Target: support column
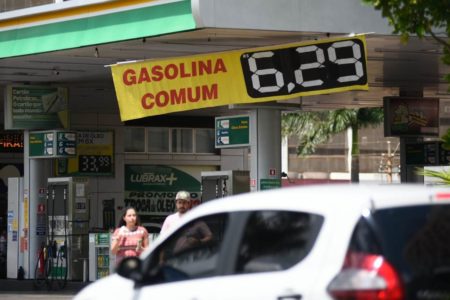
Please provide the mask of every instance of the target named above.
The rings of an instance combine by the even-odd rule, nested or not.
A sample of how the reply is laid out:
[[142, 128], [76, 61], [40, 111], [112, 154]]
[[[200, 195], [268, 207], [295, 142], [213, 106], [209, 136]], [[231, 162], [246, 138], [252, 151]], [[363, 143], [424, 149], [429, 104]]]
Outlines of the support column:
[[[416, 170], [417, 166], [406, 166], [406, 144], [410, 143], [423, 142], [423, 137], [400, 137], [400, 164], [401, 166], [400, 171], [400, 175], [401, 183], [416, 183], [423, 182], [423, 176], [417, 174]], [[420, 98], [423, 97], [423, 89], [419, 86], [417, 90], [408, 90], [400, 89], [399, 96], [404, 97], [416, 97]]]
[[[19, 233], [21, 238], [23, 237], [26, 247], [24, 247], [24, 262], [25, 278], [30, 279], [34, 279], [34, 272], [36, 264], [37, 255], [41, 242], [45, 241], [45, 236], [37, 235], [38, 204], [46, 204], [46, 199], [42, 195], [42, 189], [46, 190], [47, 184], [47, 179], [51, 173], [52, 160], [48, 159], [31, 159], [29, 156], [29, 131], [24, 131], [24, 181], [23, 214], [24, 225], [22, 232]], [[48, 228], [45, 229], [47, 232]]]
[[251, 191], [254, 191], [279, 187], [281, 186], [281, 113], [279, 109], [263, 108], [256, 108], [250, 111], [250, 148], [251, 154], [250, 165]]

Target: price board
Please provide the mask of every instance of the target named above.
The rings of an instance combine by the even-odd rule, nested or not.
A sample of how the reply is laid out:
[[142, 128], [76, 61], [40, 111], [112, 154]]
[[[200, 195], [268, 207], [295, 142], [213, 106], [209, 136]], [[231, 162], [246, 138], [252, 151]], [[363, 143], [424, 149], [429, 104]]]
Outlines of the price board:
[[215, 122], [215, 148], [223, 148], [240, 147], [249, 146], [249, 128], [250, 120], [248, 115], [238, 116], [216, 117]]
[[405, 157], [406, 165], [429, 166], [450, 165], [450, 150], [446, 149], [443, 143], [439, 141], [432, 141], [430, 142], [423, 142], [411, 144], [406, 144], [405, 148], [406, 150], [406, 155]]
[[76, 133], [71, 131], [63, 131], [53, 130], [51, 131], [38, 131], [30, 132], [29, 137], [29, 145], [30, 150], [28, 155], [33, 158], [57, 158], [72, 157], [76, 155]]
[[77, 134], [77, 144], [76, 157], [67, 159], [62, 159], [58, 160], [57, 169], [57, 174], [64, 176], [114, 176], [114, 136], [112, 131], [79, 131]]
[[79, 155], [78, 160], [78, 168], [80, 172], [87, 173], [107, 173], [111, 172], [112, 162], [112, 156], [108, 155]]

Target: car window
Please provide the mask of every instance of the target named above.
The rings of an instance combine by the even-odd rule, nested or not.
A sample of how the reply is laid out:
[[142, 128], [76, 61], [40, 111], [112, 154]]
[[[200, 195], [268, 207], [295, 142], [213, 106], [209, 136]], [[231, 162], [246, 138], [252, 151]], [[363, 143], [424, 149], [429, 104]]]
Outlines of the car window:
[[147, 275], [149, 283], [155, 283], [170, 282], [191, 279], [206, 277], [215, 275], [217, 268], [220, 250], [228, 223], [228, 214], [216, 214], [201, 218], [188, 223], [173, 234], [150, 255], [147, 267]]
[[[433, 295], [432, 299], [449, 299], [450, 295], [450, 241], [450, 205], [422, 205], [410, 207], [400, 207], [378, 210], [373, 213], [370, 227], [362, 217], [353, 235], [350, 247], [354, 249], [358, 248], [362, 251], [380, 253], [393, 265], [402, 278], [406, 293], [406, 299], [431, 299], [426, 295]], [[441, 295], [437, 298], [433, 297]]]
[[382, 251], [380, 243], [372, 227], [367, 219], [362, 217], [358, 222], [353, 232], [349, 248], [349, 250], [356, 252], [361, 252], [375, 254], [382, 254]]
[[323, 217], [318, 215], [307, 213], [283, 211], [256, 211], [251, 213], [246, 224], [242, 240], [239, 246], [237, 262], [235, 269], [235, 273], [249, 273], [275, 271], [284, 270], [301, 261], [309, 252], [314, 244], [323, 221]]

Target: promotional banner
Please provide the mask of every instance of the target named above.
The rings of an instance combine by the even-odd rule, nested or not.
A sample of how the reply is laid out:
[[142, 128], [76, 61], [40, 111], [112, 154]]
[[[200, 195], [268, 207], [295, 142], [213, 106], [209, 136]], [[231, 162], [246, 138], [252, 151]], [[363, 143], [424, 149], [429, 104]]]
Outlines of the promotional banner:
[[366, 60], [366, 47], [364, 35], [320, 40], [265, 47], [158, 60], [150, 60], [112, 65], [112, 73], [122, 121], [174, 112], [239, 103], [255, 103], [267, 101], [282, 100], [308, 95], [325, 94], [350, 90], [368, 90]]
[[190, 192], [192, 206], [200, 205], [201, 197], [201, 184], [195, 177], [179, 169], [170, 166], [154, 165], [125, 165], [125, 180], [124, 203], [126, 207], [134, 207], [137, 211], [143, 222], [162, 223], [167, 215], [175, 212], [175, 197], [177, 192], [181, 190], [186, 190]]
[[68, 93], [67, 88], [42, 86], [8, 86], [6, 90], [5, 113], [5, 129], [45, 129], [68, 128], [69, 124], [68, 103]]

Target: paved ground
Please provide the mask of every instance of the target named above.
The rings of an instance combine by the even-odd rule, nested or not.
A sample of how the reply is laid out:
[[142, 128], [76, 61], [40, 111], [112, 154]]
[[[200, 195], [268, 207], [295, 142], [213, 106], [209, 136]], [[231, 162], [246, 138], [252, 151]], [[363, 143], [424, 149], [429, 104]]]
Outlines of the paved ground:
[[75, 294], [64, 294], [52, 293], [30, 292], [0, 292], [0, 299], [3, 300], [37, 300], [41, 299], [58, 300], [69, 300], [73, 298]]
[[67, 300], [72, 299], [75, 294], [83, 288], [89, 284], [89, 283], [78, 282], [74, 281], [68, 281], [66, 287], [63, 289], [57, 289], [56, 287], [49, 291], [45, 286], [41, 289], [35, 289], [33, 280], [22, 280], [4, 279], [0, 279], [0, 300], [35, 300], [42, 299], [57, 300], [55, 299]]

